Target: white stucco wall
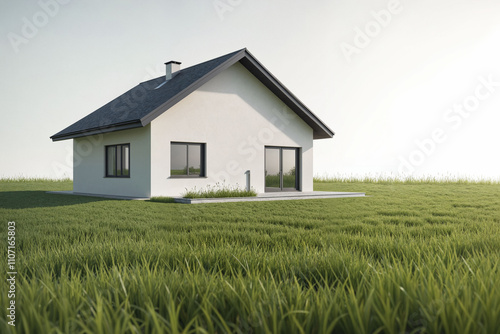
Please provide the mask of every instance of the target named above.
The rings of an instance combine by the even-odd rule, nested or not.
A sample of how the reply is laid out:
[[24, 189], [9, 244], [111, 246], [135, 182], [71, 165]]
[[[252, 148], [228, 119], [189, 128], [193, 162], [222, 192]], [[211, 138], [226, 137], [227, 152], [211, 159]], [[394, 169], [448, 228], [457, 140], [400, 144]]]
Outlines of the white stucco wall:
[[[150, 125], [143, 128], [139, 128], [108, 133], [102, 135], [77, 138], [73, 140], [74, 163], [73, 172], [73, 191], [82, 193], [143, 197], [149, 197], [151, 192], [151, 180], [150, 176], [151, 168]], [[125, 144], [130, 142], [130, 178], [113, 178], [105, 177], [105, 145]]]
[[[251, 186], [259, 193], [264, 192], [264, 146], [279, 146], [298, 147], [302, 148], [301, 175], [301, 191], [313, 191], [313, 130], [238, 62], [224, 71], [157, 118], [151, 124], [151, 196], [179, 196], [187, 189], [203, 187], [224, 181], [232, 185], [238, 183], [241, 188], [245, 187], [245, 171], [251, 170]], [[206, 156], [207, 178], [170, 178], [170, 141], [206, 143]]]

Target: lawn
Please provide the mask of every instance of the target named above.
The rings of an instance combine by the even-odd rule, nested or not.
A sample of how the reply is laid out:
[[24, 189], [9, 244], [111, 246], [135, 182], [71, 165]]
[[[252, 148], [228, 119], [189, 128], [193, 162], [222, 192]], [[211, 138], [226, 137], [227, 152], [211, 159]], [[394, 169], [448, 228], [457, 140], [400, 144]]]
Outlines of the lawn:
[[[0, 333], [222, 333], [226, 332], [261, 333], [500, 333], [500, 184], [419, 182], [402, 183], [386, 182], [315, 182], [315, 190], [366, 192], [371, 197], [293, 201], [228, 203], [200, 205], [115, 200], [46, 194], [46, 190], [70, 190], [71, 182], [0, 182], [0, 230], [4, 273], [7, 255], [7, 221], [16, 221], [16, 328], [8, 326], [5, 314], [0, 318]], [[8, 284], [0, 285], [0, 304], [5, 313], [8, 304]]]

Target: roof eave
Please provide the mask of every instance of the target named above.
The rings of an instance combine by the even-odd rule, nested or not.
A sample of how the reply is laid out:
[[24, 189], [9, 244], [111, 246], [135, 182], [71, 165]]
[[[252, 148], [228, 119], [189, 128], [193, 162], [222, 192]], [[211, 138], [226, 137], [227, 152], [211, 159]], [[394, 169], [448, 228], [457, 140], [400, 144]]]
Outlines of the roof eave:
[[331, 135], [323, 132], [324, 133], [319, 133], [315, 131], [314, 133], [313, 131], [313, 138], [314, 140], [323, 139], [331, 139], [335, 135], [334, 131]]
[[90, 129], [81, 131], [77, 131], [69, 133], [66, 133], [62, 135], [54, 135], [50, 137], [54, 142], [64, 140], [95, 135], [111, 132], [130, 129], [134, 128], [143, 127], [142, 123], [138, 120], [129, 122], [114, 124], [108, 126]]

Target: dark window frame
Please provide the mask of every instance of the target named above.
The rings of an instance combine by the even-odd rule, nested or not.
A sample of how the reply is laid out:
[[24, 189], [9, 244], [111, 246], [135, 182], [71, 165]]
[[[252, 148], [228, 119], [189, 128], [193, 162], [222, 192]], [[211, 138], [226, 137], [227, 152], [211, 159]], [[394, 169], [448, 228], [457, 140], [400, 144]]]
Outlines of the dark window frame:
[[[107, 145], [105, 147], [105, 170], [104, 177], [107, 178], [130, 178], [131, 176], [131, 167], [130, 160], [131, 152], [130, 143], [125, 143], [121, 144]], [[119, 146], [121, 147], [121, 151], [120, 155], [121, 159], [121, 167], [120, 169], [121, 175], [112, 175], [108, 174], [108, 148], [110, 147], [114, 147], [115, 149], [115, 163], [117, 167], [118, 165], [118, 157], [117, 150]], [[124, 147], [128, 147], [128, 173], [127, 175], [123, 175], [124, 151]], [[117, 172], [118, 168], [116, 168]]]
[[[170, 141], [170, 178], [206, 178], [206, 143], [196, 142], [184, 142]], [[187, 175], [172, 175], [172, 145], [186, 145], [186, 163], [187, 169], [186, 167]], [[200, 175], [189, 175], [189, 145], [195, 145], [200, 146]]]

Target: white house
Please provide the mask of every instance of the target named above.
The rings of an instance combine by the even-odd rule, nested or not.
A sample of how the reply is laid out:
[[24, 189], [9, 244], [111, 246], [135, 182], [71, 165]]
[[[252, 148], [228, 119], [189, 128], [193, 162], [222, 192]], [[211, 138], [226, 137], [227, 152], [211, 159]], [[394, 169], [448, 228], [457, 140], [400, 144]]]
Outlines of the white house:
[[164, 196], [179, 196], [188, 189], [204, 187], [218, 182], [233, 186], [237, 184], [242, 188], [250, 186], [259, 193], [271, 191], [313, 191], [313, 139], [332, 138], [334, 133], [287, 89], [245, 48], [182, 70], [179, 62], [166, 62], [167, 75], [142, 83], [85, 117], [51, 137], [53, 141], [73, 139], [74, 161], [73, 173], [74, 193], [139, 197]]

